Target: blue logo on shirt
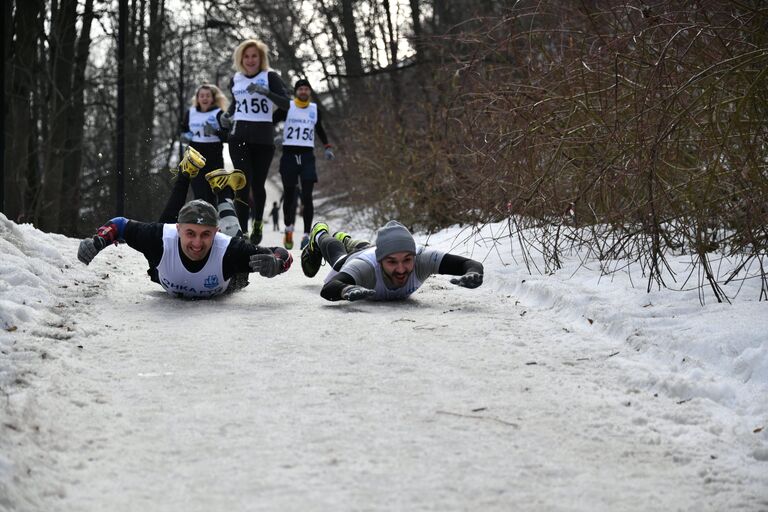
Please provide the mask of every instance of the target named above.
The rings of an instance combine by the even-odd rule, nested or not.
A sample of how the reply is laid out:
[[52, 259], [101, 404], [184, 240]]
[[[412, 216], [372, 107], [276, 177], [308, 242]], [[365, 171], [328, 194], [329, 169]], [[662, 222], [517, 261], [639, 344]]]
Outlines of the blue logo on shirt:
[[215, 288], [219, 286], [219, 282], [218, 277], [214, 274], [209, 276], [205, 279], [204, 286], [207, 288]]

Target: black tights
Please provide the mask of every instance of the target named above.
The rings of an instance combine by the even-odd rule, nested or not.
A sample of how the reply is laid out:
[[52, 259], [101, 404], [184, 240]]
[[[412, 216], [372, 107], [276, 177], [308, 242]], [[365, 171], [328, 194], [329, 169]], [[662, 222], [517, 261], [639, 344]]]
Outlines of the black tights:
[[[180, 172], [173, 187], [165, 207], [159, 219], [159, 223], [176, 223], [180, 209], [186, 204], [187, 195], [190, 185], [190, 178], [185, 174]], [[215, 207], [221, 202], [227, 199], [233, 199], [234, 193], [230, 188], [226, 188], [218, 194], [214, 194], [208, 186], [208, 189], [214, 199], [211, 204]]]
[[[309, 233], [312, 227], [314, 214], [313, 193], [314, 182], [310, 181], [302, 181], [301, 188], [301, 197], [303, 208], [303, 214], [304, 232]], [[296, 191], [296, 184], [288, 184], [283, 180], [284, 195], [283, 210], [285, 226], [292, 226], [295, 222], [297, 205], [296, 200], [297, 196]]]
[[204, 143], [194, 142], [189, 145], [197, 150], [206, 160], [205, 166], [201, 169], [196, 177], [190, 180], [194, 198], [197, 199], [203, 199], [212, 204], [216, 205], [216, 197], [205, 178], [205, 174], [211, 171], [224, 168], [223, 151], [223, 145], [221, 142], [215, 143]]
[[[229, 148], [230, 154], [234, 167], [241, 170], [245, 173], [252, 192], [254, 202], [252, 212], [255, 222], [263, 222], [264, 208], [266, 200], [265, 184], [275, 150], [274, 145], [258, 144], [248, 144], [244, 142], [230, 142]], [[238, 192], [240, 201], [236, 201], [237, 215], [243, 231], [247, 231], [249, 213], [248, 198], [248, 189], [246, 188]]]
[[355, 246], [349, 249], [353, 252], [347, 252], [347, 248], [344, 243], [337, 239], [329, 233], [321, 236], [319, 241], [317, 242], [323, 258], [334, 270], [339, 271], [349, 255], [371, 246], [369, 242], [361, 240], [356, 240]]
[[165, 207], [160, 217], [159, 222], [164, 223], [176, 223], [179, 211], [186, 202], [187, 195], [190, 184], [190, 180], [186, 174], [179, 172]]

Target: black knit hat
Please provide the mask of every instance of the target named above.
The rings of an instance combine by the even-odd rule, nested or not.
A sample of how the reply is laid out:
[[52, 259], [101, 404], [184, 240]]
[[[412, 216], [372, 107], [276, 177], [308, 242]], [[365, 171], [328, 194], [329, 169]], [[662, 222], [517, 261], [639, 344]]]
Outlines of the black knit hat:
[[312, 89], [310, 82], [306, 79], [298, 79], [294, 85], [294, 95], [296, 91], [300, 86], [306, 86]]
[[195, 199], [185, 204], [179, 212], [177, 220], [179, 224], [194, 224], [210, 226], [218, 226], [218, 217], [217, 210], [209, 203], [201, 199]]

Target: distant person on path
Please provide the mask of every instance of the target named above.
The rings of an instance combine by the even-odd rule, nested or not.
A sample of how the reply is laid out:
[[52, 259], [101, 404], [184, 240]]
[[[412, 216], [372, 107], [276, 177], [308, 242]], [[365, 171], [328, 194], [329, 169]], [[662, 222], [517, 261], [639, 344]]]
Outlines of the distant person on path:
[[[222, 116], [222, 123], [225, 128], [231, 128], [228, 139], [230, 155], [234, 166], [244, 171], [250, 184], [254, 202], [250, 215], [254, 218], [253, 227], [249, 235], [252, 243], [257, 244], [262, 240], [264, 210], [266, 199], [265, 183], [275, 151], [273, 114], [277, 108], [288, 110], [290, 102], [285, 85], [276, 72], [269, 70], [268, 48], [263, 42], [253, 39], [248, 39], [240, 44], [233, 52], [233, 64], [236, 72], [229, 85], [233, 100], [226, 115]], [[243, 200], [236, 203], [238, 215], [243, 231], [247, 231], [249, 215], [248, 206], [248, 195], [244, 194]]]
[[270, 214], [272, 218], [273, 227], [273, 231], [279, 231], [279, 208], [278, 203], [274, 200], [272, 210], [271, 208]]
[[203, 199], [210, 203], [215, 204], [216, 198], [204, 177], [208, 172], [218, 169], [224, 168], [223, 149], [223, 142], [226, 138], [226, 131], [220, 126], [220, 119], [227, 108], [229, 102], [217, 86], [210, 84], [204, 84], [197, 88], [191, 107], [186, 113], [181, 123], [181, 142], [187, 143], [204, 157], [206, 163], [204, 167], [191, 182], [194, 198]]
[[483, 282], [483, 265], [475, 260], [416, 245], [412, 235], [403, 225], [396, 221], [390, 221], [378, 230], [375, 247], [365, 240], [354, 240], [347, 233], [337, 232], [331, 235], [327, 223], [317, 222], [311, 231], [309, 244], [302, 250], [301, 257], [302, 270], [307, 277], [315, 277], [324, 259], [332, 268], [321, 291], [321, 296], [330, 301], [346, 300], [351, 301], [366, 299], [382, 301], [405, 299], [417, 290], [430, 275], [445, 274], [457, 276], [449, 281], [461, 287], [478, 288]]
[[301, 182], [301, 199], [303, 206], [303, 214], [304, 233], [301, 244], [302, 250], [309, 241], [309, 234], [313, 221], [314, 214], [313, 195], [314, 184], [318, 181], [314, 154], [315, 132], [325, 146], [324, 154], [327, 161], [335, 158], [323, 126], [320, 112], [316, 103], [310, 101], [312, 90], [310, 83], [305, 79], [299, 79], [294, 86], [295, 97], [287, 111], [283, 110], [277, 111], [274, 117], [275, 122], [284, 121], [282, 147], [282, 156], [280, 162], [280, 172], [284, 193], [283, 213], [285, 229], [283, 244], [286, 249], [293, 249], [293, 235], [297, 204], [297, 184]]
[[[219, 211], [205, 200], [195, 199], [183, 205], [185, 198], [176, 194], [171, 195], [159, 223], [146, 223], [121, 217], [113, 218], [99, 228], [95, 236], [80, 241], [77, 258], [87, 266], [98, 253], [110, 244], [124, 242], [144, 255], [149, 264], [148, 273], [152, 281], [157, 282], [172, 296], [188, 298], [210, 298], [248, 285], [247, 276], [249, 272], [259, 272], [262, 276], [270, 278], [289, 270], [293, 257], [283, 247], [269, 248], [256, 246], [243, 238], [231, 199], [235, 191], [245, 187], [245, 176], [241, 171], [220, 169], [207, 174], [206, 178], [212, 189], [220, 196]], [[192, 150], [188, 149], [180, 166], [180, 174], [194, 174], [206, 163]], [[234, 236], [219, 232], [223, 224]]]

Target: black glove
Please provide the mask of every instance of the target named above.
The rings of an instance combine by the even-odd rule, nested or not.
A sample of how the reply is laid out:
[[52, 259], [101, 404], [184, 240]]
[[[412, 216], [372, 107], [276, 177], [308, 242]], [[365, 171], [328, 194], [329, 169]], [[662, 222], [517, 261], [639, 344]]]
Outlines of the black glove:
[[252, 272], [258, 272], [261, 276], [269, 278], [274, 277], [280, 273], [282, 266], [281, 261], [272, 254], [255, 254], [250, 257], [250, 261], [249, 265]]
[[203, 125], [203, 132], [205, 136], [210, 136], [217, 135], [217, 131], [215, 127], [211, 124], [207, 122]]
[[270, 91], [269, 87], [254, 82], [249, 84], [246, 89], [249, 94], [256, 94], [267, 95]]
[[477, 272], [471, 271], [459, 277], [453, 278], [449, 281], [453, 284], [463, 287], [473, 289], [479, 287], [483, 282], [483, 274]]
[[361, 286], [355, 285], [349, 285], [342, 289], [341, 295], [342, 299], [350, 301], [356, 301], [365, 299], [374, 295], [376, 291]]
[[78, 259], [85, 264], [88, 265], [98, 253], [111, 243], [117, 243], [118, 227], [113, 223], [103, 225], [99, 228], [96, 235], [91, 238], [87, 239], [81, 241], [78, 250]]
[[[89, 238], [81, 241], [78, 250], [77, 256], [79, 261], [80, 261], [86, 265], [88, 265], [100, 251], [103, 246], [101, 248], [97, 248], [97, 246], [93, 239]], [[93, 237], [97, 239], [99, 237]]]
[[233, 121], [230, 114], [226, 112], [220, 116], [219, 121], [220, 126], [225, 130], [229, 130], [232, 127]]

